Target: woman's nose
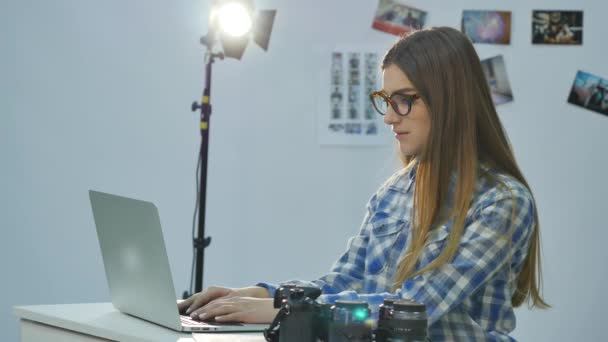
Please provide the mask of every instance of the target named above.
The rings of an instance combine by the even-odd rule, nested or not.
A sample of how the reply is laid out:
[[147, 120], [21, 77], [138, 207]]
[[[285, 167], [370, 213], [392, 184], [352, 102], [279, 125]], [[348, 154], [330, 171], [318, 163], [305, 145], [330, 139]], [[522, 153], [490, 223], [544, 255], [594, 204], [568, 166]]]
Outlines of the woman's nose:
[[393, 106], [388, 106], [388, 108], [385, 114], [383, 119], [385, 124], [389, 125], [398, 123], [401, 119], [400, 115], [397, 114], [392, 107]]

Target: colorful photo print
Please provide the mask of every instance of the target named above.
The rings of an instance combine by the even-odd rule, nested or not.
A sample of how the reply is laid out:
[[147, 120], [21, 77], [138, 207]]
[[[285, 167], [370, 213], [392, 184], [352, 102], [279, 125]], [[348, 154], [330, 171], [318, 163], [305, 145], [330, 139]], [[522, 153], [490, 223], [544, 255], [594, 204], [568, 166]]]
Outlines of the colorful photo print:
[[464, 10], [462, 20], [461, 31], [467, 35], [471, 39], [473, 43], [504, 44], [510, 44], [511, 26], [511, 12], [505, 11], [488, 11]]
[[603, 114], [608, 116], [608, 79], [603, 79], [599, 77], [582, 71], [578, 71], [568, 98], [568, 102], [575, 105]]
[[482, 66], [488, 85], [490, 89], [492, 98], [495, 105], [499, 105], [508, 102], [513, 101], [513, 95], [508, 78], [503, 57], [504, 56], [500, 55], [492, 58], [485, 59], [481, 61]]
[[558, 11], [534, 10], [532, 17], [532, 44], [539, 44], [577, 45], [582, 45], [583, 39], [583, 11]]
[[407, 6], [398, 0], [380, 0], [379, 3], [372, 26], [375, 29], [395, 35], [402, 35], [414, 30], [423, 28], [426, 18], [427, 12]]

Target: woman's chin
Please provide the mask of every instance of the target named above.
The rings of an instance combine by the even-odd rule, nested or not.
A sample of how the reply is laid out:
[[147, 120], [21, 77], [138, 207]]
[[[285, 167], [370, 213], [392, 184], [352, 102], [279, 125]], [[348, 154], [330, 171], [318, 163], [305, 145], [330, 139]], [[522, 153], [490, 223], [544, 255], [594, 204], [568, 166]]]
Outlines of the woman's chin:
[[399, 148], [400, 148], [401, 153], [406, 156], [415, 156], [417, 153], [416, 149], [415, 149], [410, 146], [400, 144]]

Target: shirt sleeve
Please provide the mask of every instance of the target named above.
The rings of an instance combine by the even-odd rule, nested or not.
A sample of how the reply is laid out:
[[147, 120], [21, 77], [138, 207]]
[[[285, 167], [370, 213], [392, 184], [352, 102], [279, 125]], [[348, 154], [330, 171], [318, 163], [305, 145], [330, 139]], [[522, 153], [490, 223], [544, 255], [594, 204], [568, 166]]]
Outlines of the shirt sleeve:
[[509, 196], [488, 202], [473, 214], [473, 218], [465, 228], [460, 244], [452, 261], [434, 269], [406, 280], [396, 293], [358, 294], [352, 290], [336, 294], [324, 294], [318, 300], [322, 302], [332, 303], [339, 299], [364, 300], [369, 303], [373, 312], [385, 298], [404, 298], [411, 299], [426, 305], [429, 326], [471, 295], [488, 281], [499, 270], [509, 262], [514, 250], [527, 248], [534, 223], [534, 208], [530, 197], [517, 195], [513, 198]]
[[[366, 250], [369, 239], [369, 221], [376, 203], [377, 194], [374, 194], [371, 198], [367, 205], [367, 210], [359, 231], [358, 235], [351, 237], [348, 242], [346, 250], [334, 263], [329, 272], [316, 280], [310, 281], [294, 280], [281, 283], [284, 284], [291, 284], [303, 286], [315, 286], [321, 288], [324, 294], [334, 294], [348, 290], [356, 292], [363, 288], [363, 283], [365, 267]], [[255, 285], [267, 288], [273, 298], [278, 285], [262, 282]]]

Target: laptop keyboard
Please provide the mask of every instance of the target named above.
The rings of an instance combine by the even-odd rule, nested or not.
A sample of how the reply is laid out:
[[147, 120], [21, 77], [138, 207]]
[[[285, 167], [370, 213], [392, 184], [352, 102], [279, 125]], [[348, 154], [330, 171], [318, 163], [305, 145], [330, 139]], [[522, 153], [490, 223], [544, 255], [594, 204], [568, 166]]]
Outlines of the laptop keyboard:
[[180, 319], [182, 324], [182, 326], [190, 327], [211, 326], [242, 326], [242, 324], [240, 323], [223, 323], [212, 321], [208, 321], [206, 322], [192, 319], [190, 316], [180, 315]]
[[188, 316], [180, 315], [180, 319], [182, 324], [182, 326], [207, 326], [210, 324], [202, 321], [196, 320], [195, 320]]

